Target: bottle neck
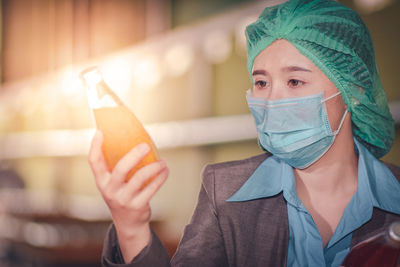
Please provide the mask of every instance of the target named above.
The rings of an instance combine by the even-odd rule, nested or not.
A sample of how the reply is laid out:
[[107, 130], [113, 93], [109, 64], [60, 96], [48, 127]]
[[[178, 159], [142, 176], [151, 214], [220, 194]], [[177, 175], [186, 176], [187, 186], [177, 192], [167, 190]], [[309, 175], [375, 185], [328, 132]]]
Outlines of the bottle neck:
[[88, 98], [89, 104], [92, 109], [96, 109], [108, 107], [113, 107], [122, 106], [123, 104], [119, 97], [116, 95], [104, 81], [105, 80], [101, 80], [94, 84], [87, 85]]
[[113, 90], [104, 82], [103, 76], [101, 72], [97, 66], [93, 66], [86, 69], [80, 73], [80, 77], [82, 80], [87, 90], [88, 98], [89, 105], [91, 109], [97, 109], [107, 107], [114, 107], [123, 106], [123, 104], [119, 97], [115, 94]]

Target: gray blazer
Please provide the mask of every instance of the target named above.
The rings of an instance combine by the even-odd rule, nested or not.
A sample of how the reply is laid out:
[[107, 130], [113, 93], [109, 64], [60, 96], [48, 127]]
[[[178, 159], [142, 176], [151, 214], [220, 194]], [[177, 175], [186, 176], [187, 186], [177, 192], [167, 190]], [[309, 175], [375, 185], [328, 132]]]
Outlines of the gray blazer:
[[[143, 266], [147, 267], [182, 266], [196, 267], [239, 266], [249, 267], [256, 266], [286, 266], [289, 233], [286, 203], [282, 195], [243, 202], [225, 202], [229, 197], [239, 189], [268, 155], [264, 154], [247, 159], [210, 165], [203, 170], [203, 178], [197, 206], [190, 222], [186, 227], [177, 251], [171, 262], [161, 242], [153, 232], [151, 242], [131, 263], [125, 264], [120, 252], [114, 227], [111, 226], [104, 245], [102, 260], [103, 266]], [[394, 220], [400, 220], [400, 216], [374, 209], [372, 219], [353, 233], [352, 246], [365, 239], [381, 231]], [[395, 177], [400, 178], [400, 168], [388, 164]]]

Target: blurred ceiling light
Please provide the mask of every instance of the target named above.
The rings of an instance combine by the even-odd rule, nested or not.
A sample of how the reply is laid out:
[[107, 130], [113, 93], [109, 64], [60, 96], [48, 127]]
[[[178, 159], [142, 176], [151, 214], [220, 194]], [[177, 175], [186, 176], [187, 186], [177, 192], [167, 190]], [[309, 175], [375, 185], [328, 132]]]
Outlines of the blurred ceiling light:
[[246, 52], [246, 43], [245, 30], [248, 25], [256, 21], [257, 20], [257, 16], [255, 15], [251, 15], [253, 16], [248, 16], [242, 19], [237, 25], [235, 31], [235, 48], [238, 54], [245, 54]]
[[365, 13], [372, 13], [380, 10], [395, 2], [395, 0], [354, 0], [354, 3], [356, 7], [360, 12]]
[[126, 59], [120, 58], [115, 58], [110, 60], [104, 62], [104, 63], [101, 67], [101, 71], [104, 77], [105, 82], [111, 87], [113, 91], [123, 99], [129, 98], [129, 95], [132, 83], [132, 63]]
[[182, 121], [158, 123], [150, 125], [146, 125], [146, 129], [152, 137], [158, 148], [166, 148], [199, 145], [203, 145], [216, 144], [224, 142], [229, 142], [253, 139], [257, 136], [256, 130], [251, 115], [245, 114], [247, 115], [240, 115], [221, 117], [213, 117]]
[[224, 62], [229, 56], [232, 50], [232, 46], [230, 36], [228, 32], [220, 30], [216, 30], [211, 32], [205, 36], [204, 45], [203, 47], [205, 56], [210, 62], [216, 64]]
[[148, 57], [140, 60], [134, 63], [133, 70], [133, 83], [134, 89], [148, 89], [155, 86], [160, 82], [161, 78], [161, 70], [160, 66], [155, 57]]
[[164, 56], [164, 65], [166, 73], [171, 76], [176, 77], [184, 74], [189, 69], [193, 62], [193, 49], [189, 45], [185, 44], [175, 44], [169, 48], [168, 48]]

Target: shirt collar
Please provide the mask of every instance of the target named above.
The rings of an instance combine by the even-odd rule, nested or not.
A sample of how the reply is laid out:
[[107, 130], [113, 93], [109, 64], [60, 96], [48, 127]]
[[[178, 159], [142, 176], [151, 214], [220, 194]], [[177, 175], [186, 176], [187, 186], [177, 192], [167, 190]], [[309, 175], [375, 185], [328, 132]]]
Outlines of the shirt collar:
[[358, 170], [359, 184], [361, 179], [361, 184], [369, 193], [373, 206], [392, 213], [400, 214], [400, 183], [386, 165], [377, 159], [361, 144], [355, 139], [359, 156]]
[[279, 194], [282, 190], [282, 184], [283, 170], [290, 165], [284, 164], [279, 159], [274, 156], [270, 156], [260, 164], [254, 172], [250, 177], [241, 187], [238, 191], [227, 200], [229, 202], [237, 202], [253, 200], [255, 199], [273, 196]]
[[[354, 139], [356, 149], [359, 155], [358, 168], [358, 189], [353, 200], [368, 206], [372, 213], [372, 207], [376, 207], [389, 212], [400, 214], [400, 184], [386, 165], [377, 159], [360, 143]], [[237, 202], [246, 201], [274, 196], [283, 191], [286, 201], [298, 208], [303, 209], [304, 207], [297, 195], [292, 167], [283, 161], [274, 156], [270, 156], [264, 161], [259, 166], [239, 190], [234, 193], [227, 201], [230, 202]]]

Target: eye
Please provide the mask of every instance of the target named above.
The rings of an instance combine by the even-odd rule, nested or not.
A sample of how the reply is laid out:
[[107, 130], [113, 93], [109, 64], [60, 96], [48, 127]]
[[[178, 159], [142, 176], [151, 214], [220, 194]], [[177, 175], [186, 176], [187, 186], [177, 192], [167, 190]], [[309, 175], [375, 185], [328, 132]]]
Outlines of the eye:
[[256, 81], [255, 81], [254, 85], [256, 89], [263, 89], [267, 87], [268, 85], [267, 81], [263, 80], [258, 80]]
[[304, 82], [296, 79], [290, 79], [288, 82], [289, 87], [293, 88], [298, 87], [304, 84]]

